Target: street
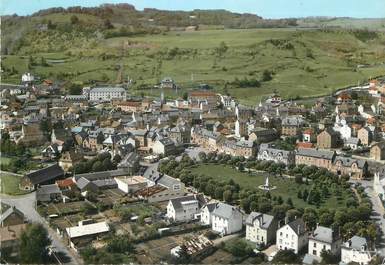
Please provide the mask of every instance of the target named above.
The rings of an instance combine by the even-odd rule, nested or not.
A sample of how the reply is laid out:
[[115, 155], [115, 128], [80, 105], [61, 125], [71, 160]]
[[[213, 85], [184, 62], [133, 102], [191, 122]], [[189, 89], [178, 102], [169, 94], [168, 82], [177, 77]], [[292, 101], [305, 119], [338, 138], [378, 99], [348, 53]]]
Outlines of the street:
[[20, 196], [11, 196], [0, 194], [1, 203], [5, 203], [11, 206], [15, 206], [18, 209], [23, 212], [25, 216], [30, 222], [35, 223], [41, 223], [47, 230], [49, 234], [50, 238], [52, 242], [52, 245], [56, 252], [63, 254], [71, 260], [64, 264], [81, 264], [82, 262], [81, 258], [71, 251], [68, 250], [64, 243], [55, 231], [51, 228], [49, 226], [45, 219], [39, 215], [39, 214], [35, 209], [35, 205], [36, 201], [35, 196], [35, 192], [33, 192], [28, 194]]

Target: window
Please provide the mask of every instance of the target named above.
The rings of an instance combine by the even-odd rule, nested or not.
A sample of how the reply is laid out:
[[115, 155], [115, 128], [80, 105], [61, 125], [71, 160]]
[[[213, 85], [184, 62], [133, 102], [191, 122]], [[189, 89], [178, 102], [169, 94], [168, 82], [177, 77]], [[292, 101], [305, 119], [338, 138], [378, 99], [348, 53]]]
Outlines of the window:
[[315, 248], [317, 245], [315, 241], [313, 245]]
[[317, 251], [315, 250], [313, 250], [313, 255], [317, 255]]

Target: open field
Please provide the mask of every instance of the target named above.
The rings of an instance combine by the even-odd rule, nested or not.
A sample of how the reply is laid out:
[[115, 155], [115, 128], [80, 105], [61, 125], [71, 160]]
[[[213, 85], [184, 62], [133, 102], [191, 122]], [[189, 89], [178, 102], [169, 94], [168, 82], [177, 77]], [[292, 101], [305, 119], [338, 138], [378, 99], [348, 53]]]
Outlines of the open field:
[[11, 195], [20, 195], [28, 193], [27, 191], [20, 190], [19, 187], [20, 181], [20, 177], [16, 176], [13, 176], [1, 173], [0, 176], [1, 180], [1, 193]]
[[[31, 40], [31, 47], [25, 46], [19, 54], [5, 56], [2, 63], [8, 69], [14, 67], [17, 74], [3, 76], [3, 82], [19, 82], [20, 74], [28, 70], [28, 51], [32, 50], [32, 56], [36, 62], [31, 71], [40, 75], [44, 78], [59, 78], [81, 82], [85, 85], [92, 80], [112, 83], [116, 82], [120, 65], [124, 66], [121, 73], [125, 81], [128, 77], [136, 82], [129, 90], [136, 95], [141, 93], [159, 97], [160, 91], [151, 87], [166, 76], [172, 77], [180, 87], [177, 91], [165, 90], [166, 97], [181, 97], [184, 92], [197, 87], [202, 83], [210, 84], [218, 92], [227, 92], [236, 97], [244, 104], [254, 105], [277, 89], [285, 98], [320, 96], [332, 92], [338, 88], [363, 82], [372, 77], [385, 74], [385, 51], [382, 44], [385, 39], [383, 32], [367, 38], [345, 31], [327, 31], [304, 29], [285, 29], [214, 30], [205, 30], [193, 32], [170, 32], [163, 34], [132, 37], [120, 37], [100, 40], [85, 44], [73, 44], [79, 41], [78, 37], [69, 36], [59, 51], [52, 52], [44, 46], [52, 37], [39, 32], [39, 42]], [[238, 87], [230, 83], [236, 79], [261, 79], [262, 73], [265, 69], [274, 73], [271, 81], [262, 82], [261, 87]], [[43, 66], [39, 63], [41, 56], [47, 60], [49, 66]], [[222, 41], [226, 47], [223, 51], [218, 51]], [[368, 68], [356, 68], [361, 64], [370, 64]], [[49, 59], [60, 59], [59, 63], [50, 63]]]
[[[251, 175], [247, 173], [241, 172], [228, 166], [212, 164], [200, 164], [191, 168], [191, 173], [202, 174], [219, 180], [226, 181], [232, 179], [243, 188], [248, 189], [257, 188], [265, 183], [265, 178], [261, 175]], [[292, 179], [283, 178], [278, 176], [270, 176], [269, 179], [270, 184], [278, 188], [270, 192], [272, 196], [281, 196], [285, 202], [290, 197], [296, 207], [303, 207], [303, 208], [311, 206], [308, 203], [301, 199], [297, 198], [298, 191], [304, 191], [306, 188], [309, 192], [311, 188], [311, 183], [307, 185], [305, 184], [298, 184]], [[330, 196], [326, 201], [322, 202], [321, 206], [333, 208], [344, 207], [345, 205], [345, 199], [348, 195], [347, 191], [342, 191], [341, 200], [338, 200], [335, 196]]]

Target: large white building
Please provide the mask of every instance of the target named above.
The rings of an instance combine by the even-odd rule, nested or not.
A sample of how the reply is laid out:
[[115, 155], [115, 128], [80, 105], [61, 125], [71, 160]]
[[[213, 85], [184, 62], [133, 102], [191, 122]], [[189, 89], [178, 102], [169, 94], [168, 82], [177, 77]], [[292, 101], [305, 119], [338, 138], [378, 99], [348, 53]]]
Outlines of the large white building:
[[223, 203], [218, 203], [214, 209], [212, 213], [212, 230], [222, 235], [226, 235], [230, 234], [235, 233], [242, 230], [242, 226], [243, 216], [239, 209], [233, 206]]
[[127, 94], [125, 89], [121, 87], [95, 87], [97, 88], [92, 88], [89, 93], [89, 97], [90, 101], [109, 101], [114, 99], [117, 100], [126, 100], [126, 96]]
[[361, 265], [365, 265], [369, 263], [371, 260], [371, 255], [369, 251], [368, 250], [367, 242], [365, 238], [357, 236], [353, 236], [353, 237], [342, 245], [341, 250], [341, 262], [348, 264], [352, 262], [357, 263]]
[[301, 249], [308, 243], [308, 233], [306, 229], [304, 221], [301, 219], [297, 219], [289, 223], [288, 223], [277, 230], [276, 239], [276, 243], [278, 250], [293, 250], [295, 254], [298, 254]]
[[212, 223], [212, 213], [214, 210], [217, 204], [218, 203], [211, 203], [204, 205], [201, 209], [200, 218], [201, 218], [200, 220], [203, 225], [211, 225]]
[[304, 259], [303, 263], [308, 264], [314, 264], [314, 260], [316, 262], [321, 262], [321, 253], [324, 251], [330, 251], [334, 255], [339, 256], [341, 248], [341, 239], [338, 232], [334, 231], [330, 228], [324, 227], [319, 225], [310, 235], [309, 237], [308, 252]]
[[167, 218], [175, 222], [184, 222], [191, 221], [197, 218], [201, 208], [205, 202], [203, 195], [191, 195], [189, 196], [185, 196], [176, 198], [169, 200], [167, 207], [167, 215], [166, 213]]
[[276, 232], [278, 227], [278, 223], [274, 216], [269, 215], [257, 212], [251, 212], [246, 220], [246, 239], [254, 243], [259, 244], [266, 246], [274, 242], [276, 236]]

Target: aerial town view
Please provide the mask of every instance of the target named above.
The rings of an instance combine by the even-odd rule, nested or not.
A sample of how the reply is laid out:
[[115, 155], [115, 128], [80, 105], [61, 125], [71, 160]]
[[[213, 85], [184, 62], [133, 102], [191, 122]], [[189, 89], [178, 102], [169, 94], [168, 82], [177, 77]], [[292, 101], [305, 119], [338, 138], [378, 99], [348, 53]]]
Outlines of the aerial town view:
[[1, 0], [0, 165], [0, 264], [303, 264], [376, 265], [385, 264], [385, 0], [193, 0], [28, 0]]

